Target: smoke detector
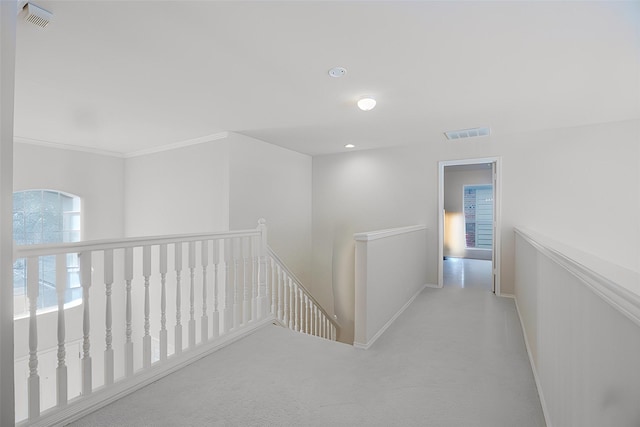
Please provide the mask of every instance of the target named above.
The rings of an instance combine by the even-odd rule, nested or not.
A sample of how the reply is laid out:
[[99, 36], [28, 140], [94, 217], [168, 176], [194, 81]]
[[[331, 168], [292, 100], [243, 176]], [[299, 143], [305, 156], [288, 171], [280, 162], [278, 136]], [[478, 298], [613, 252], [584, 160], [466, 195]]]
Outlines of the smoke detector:
[[25, 19], [26, 21], [38, 26], [44, 28], [49, 24], [53, 15], [52, 13], [35, 5], [31, 3], [28, 3], [23, 7], [26, 12]]
[[446, 136], [448, 140], [453, 140], [470, 138], [484, 136], [488, 136], [492, 133], [490, 127], [482, 127], [480, 128], [475, 128], [459, 130], [445, 132], [445, 136]]
[[345, 74], [346, 76], [347, 71], [345, 68], [341, 67], [333, 67], [335, 68], [331, 68], [328, 72], [329, 76], [336, 78], [343, 77]]

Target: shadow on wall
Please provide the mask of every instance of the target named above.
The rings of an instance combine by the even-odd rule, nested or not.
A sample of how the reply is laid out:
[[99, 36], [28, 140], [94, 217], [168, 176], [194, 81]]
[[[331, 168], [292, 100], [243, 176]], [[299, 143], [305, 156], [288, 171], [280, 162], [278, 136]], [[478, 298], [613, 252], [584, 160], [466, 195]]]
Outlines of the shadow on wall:
[[355, 243], [353, 239], [354, 229], [348, 224], [340, 224], [334, 229], [332, 255], [332, 288], [334, 303], [334, 310], [340, 327], [338, 331], [337, 340], [344, 343], [353, 344], [354, 336], [355, 287]]

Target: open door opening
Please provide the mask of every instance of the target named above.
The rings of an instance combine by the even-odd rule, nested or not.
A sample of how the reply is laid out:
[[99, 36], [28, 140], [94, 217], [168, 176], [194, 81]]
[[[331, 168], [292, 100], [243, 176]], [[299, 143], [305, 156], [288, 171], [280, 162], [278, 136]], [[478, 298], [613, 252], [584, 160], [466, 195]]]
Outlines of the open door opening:
[[[495, 294], [500, 295], [500, 193], [501, 186], [500, 177], [500, 158], [482, 158], [439, 162], [439, 241], [438, 286], [442, 287], [447, 283], [455, 283], [465, 287], [465, 273], [467, 285], [492, 290]], [[472, 273], [475, 280], [469, 280]]]

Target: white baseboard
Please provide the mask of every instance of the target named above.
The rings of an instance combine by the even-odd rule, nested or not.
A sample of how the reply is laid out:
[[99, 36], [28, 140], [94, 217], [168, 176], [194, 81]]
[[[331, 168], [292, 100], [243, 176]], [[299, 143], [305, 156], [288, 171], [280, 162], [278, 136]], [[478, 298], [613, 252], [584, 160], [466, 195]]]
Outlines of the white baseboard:
[[393, 317], [366, 343], [359, 343], [354, 341], [353, 346], [358, 349], [368, 350], [375, 342], [386, 330], [409, 306], [415, 299], [426, 287], [430, 286], [426, 284], [421, 286], [417, 292], [401, 307], [399, 311], [395, 313]]
[[437, 284], [425, 284], [424, 287], [432, 288], [436, 288], [437, 289], [442, 288]]
[[543, 414], [545, 421], [547, 427], [552, 427], [551, 421], [541, 385], [533, 358], [528, 341], [526, 331], [522, 317], [519, 308], [517, 298], [513, 295], [507, 294], [502, 297], [513, 298], [515, 303], [516, 309], [522, 330], [524, 341], [531, 367], [542, 408]]
[[253, 333], [257, 330], [274, 322], [275, 317], [271, 315], [255, 323], [250, 323], [241, 329], [227, 333], [204, 345], [189, 350], [185, 350], [179, 357], [171, 357], [165, 362], [138, 373], [128, 379], [120, 381], [107, 388], [102, 387], [95, 390], [88, 396], [81, 396], [71, 400], [65, 408], [53, 408], [43, 412], [41, 416], [35, 421], [26, 420], [16, 424], [18, 426], [64, 426], [85, 416], [174, 372], [235, 342]]

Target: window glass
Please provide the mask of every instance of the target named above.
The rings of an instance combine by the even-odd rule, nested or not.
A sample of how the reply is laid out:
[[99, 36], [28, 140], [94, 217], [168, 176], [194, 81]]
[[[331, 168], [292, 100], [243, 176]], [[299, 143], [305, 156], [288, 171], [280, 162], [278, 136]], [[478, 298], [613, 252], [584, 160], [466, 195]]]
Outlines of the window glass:
[[[80, 199], [75, 196], [51, 190], [27, 190], [13, 193], [13, 226], [14, 240], [17, 245], [48, 244], [75, 242], [80, 240], [81, 220]], [[39, 287], [38, 310], [57, 306], [56, 279], [56, 256], [47, 256], [39, 258]], [[26, 265], [25, 259], [17, 259], [13, 267], [14, 303], [14, 315], [20, 315], [28, 312]], [[81, 297], [81, 291], [79, 277], [79, 267], [77, 254], [67, 254], [67, 279], [65, 295], [65, 304]]]
[[464, 196], [465, 238], [467, 248], [476, 248], [491, 249], [493, 242], [493, 185], [475, 185], [473, 186], [464, 186]]

